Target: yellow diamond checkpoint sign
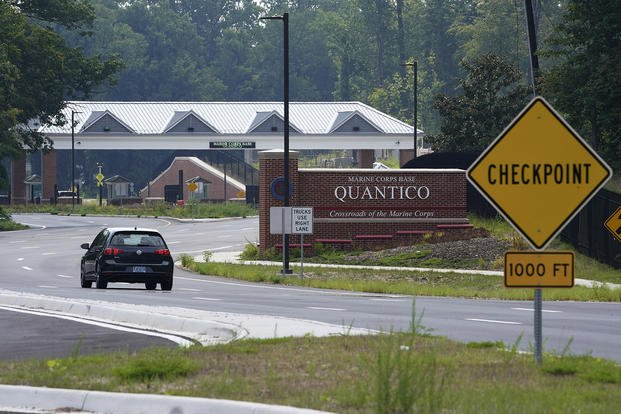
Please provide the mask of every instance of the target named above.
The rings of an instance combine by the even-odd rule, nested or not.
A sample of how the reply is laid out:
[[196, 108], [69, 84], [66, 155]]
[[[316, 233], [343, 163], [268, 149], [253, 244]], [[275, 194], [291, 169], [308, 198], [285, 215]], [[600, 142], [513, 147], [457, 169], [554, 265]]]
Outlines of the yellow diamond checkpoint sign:
[[615, 237], [618, 242], [621, 242], [621, 206], [619, 206], [613, 214], [605, 221], [604, 225], [607, 230]]
[[543, 98], [537, 96], [525, 108], [468, 169], [467, 178], [528, 241], [536, 249], [543, 249], [599, 190], [613, 174], [611, 169]]

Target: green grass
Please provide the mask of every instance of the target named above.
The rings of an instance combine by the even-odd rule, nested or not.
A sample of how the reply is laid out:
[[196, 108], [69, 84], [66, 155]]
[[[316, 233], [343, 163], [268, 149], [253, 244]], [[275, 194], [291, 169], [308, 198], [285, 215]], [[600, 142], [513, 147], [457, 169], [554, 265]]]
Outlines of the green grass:
[[0, 208], [0, 231], [6, 231], [21, 230], [29, 228], [29, 227], [13, 221], [11, 218], [10, 214], [1, 207]]
[[12, 220], [8, 219], [0, 219], [0, 231], [7, 231], [22, 230], [30, 228], [28, 226], [17, 223]]
[[126, 206], [99, 206], [95, 203], [88, 203], [77, 205], [72, 209], [71, 205], [24, 205], [12, 206], [5, 210], [9, 213], [44, 213], [64, 215], [72, 214], [79, 215], [120, 215], [169, 217], [184, 218], [212, 218], [235, 217], [245, 217], [257, 215], [257, 209], [242, 203], [231, 202], [221, 203], [198, 203], [194, 204], [193, 209], [191, 203], [184, 206], [170, 206], [166, 203], [162, 202], [151, 206], [138, 205]]
[[[452, 273], [443, 273], [431, 271], [405, 271], [335, 268], [304, 267], [304, 278], [297, 275], [284, 276], [280, 274], [281, 267], [270, 265], [252, 265], [210, 262], [204, 263], [194, 262], [190, 256], [184, 256], [181, 261], [185, 267], [200, 274], [224, 277], [253, 282], [356, 291], [387, 294], [398, 294], [420, 296], [443, 296], [473, 298], [517, 300], [533, 300], [534, 289], [506, 289], [502, 276], [493, 276]], [[612, 290], [604, 287], [592, 288], [577, 286], [570, 289], [543, 289], [543, 299], [548, 300], [567, 300], [617, 302], [621, 302], [621, 289]], [[294, 272], [299, 273], [301, 267], [292, 265]]]
[[193, 373], [197, 372], [200, 368], [197, 361], [184, 354], [175, 354], [171, 355], [164, 349], [159, 350], [155, 350], [149, 353], [142, 354], [129, 360], [125, 365], [116, 367], [113, 371], [116, 377], [125, 382], [147, 382], [155, 380], [170, 380], [180, 377], [185, 377]]
[[438, 337], [401, 333], [373, 336], [306, 337], [240, 341], [218, 346], [145, 350], [132, 353], [117, 353], [109, 355], [76, 356], [52, 360], [0, 361], [0, 383], [50, 387], [137, 393], [151, 393], [237, 400], [288, 405], [344, 413], [605, 413], [617, 412], [621, 406], [621, 366], [612, 362], [586, 356], [560, 356], [545, 354], [542, 367], [535, 366], [532, 355], [519, 354], [501, 343], [475, 347]]

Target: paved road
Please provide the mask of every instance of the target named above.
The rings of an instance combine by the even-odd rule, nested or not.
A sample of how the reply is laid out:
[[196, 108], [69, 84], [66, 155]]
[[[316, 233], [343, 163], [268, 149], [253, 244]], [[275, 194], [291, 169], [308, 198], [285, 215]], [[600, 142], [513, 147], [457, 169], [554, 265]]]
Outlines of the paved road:
[[0, 327], [1, 337], [0, 360], [14, 360], [36, 358], [58, 358], [79, 355], [125, 351], [131, 352], [146, 347], [176, 347], [177, 343], [167, 339], [142, 333], [133, 333], [99, 325], [95, 325], [53, 317], [47, 317], [40, 313], [34, 314], [8, 310], [0, 308]]
[[[79, 243], [90, 241], [102, 224], [151, 226], [161, 230], [175, 255], [183, 253], [198, 254], [205, 250], [240, 250], [247, 241], [257, 241], [257, 219], [232, 220], [203, 223], [180, 223], [158, 219], [124, 219], [81, 217], [23, 216], [19, 220], [47, 227], [42, 230], [32, 230], [0, 235], [0, 245], [10, 246], [0, 251], [0, 286], [5, 289], [71, 298], [86, 298], [91, 300], [177, 307], [214, 311], [299, 318], [370, 329], [399, 330], [408, 329], [412, 316], [412, 298], [307, 289], [246, 283], [212, 277], [199, 276], [179, 269], [175, 269], [175, 285], [172, 292], [146, 291], [144, 287], [113, 284], [106, 290], [79, 288]], [[415, 300], [418, 315], [424, 312], [422, 323], [434, 333], [463, 341], [502, 341], [513, 345], [521, 335], [520, 349], [528, 349], [532, 342], [533, 302], [476, 300], [420, 297]], [[570, 350], [576, 353], [588, 353], [621, 361], [621, 303], [544, 302], [543, 331], [545, 349], [561, 351], [571, 342]]]

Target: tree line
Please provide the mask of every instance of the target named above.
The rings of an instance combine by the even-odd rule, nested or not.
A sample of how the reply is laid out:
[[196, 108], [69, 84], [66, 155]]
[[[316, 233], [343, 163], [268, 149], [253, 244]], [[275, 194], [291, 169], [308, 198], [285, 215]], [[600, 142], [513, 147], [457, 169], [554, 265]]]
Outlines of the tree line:
[[[362, 101], [409, 123], [413, 120], [413, 72], [403, 63], [418, 62], [418, 124], [435, 150], [483, 150], [531, 98], [528, 43], [523, 0], [269, 0], [258, 2], [251, 0], [0, 0], [0, 157], [12, 156], [24, 145], [32, 149], [51, 144], [23, 126], [35, 116], [48, 123], [67, 122], [57, 116], [64, 100], [79, 99], [134, 101], [265, 101], [282, 99], [282, 23], [262, 20], [258, 17], [290, 13], [290, 97], [297, 101]], [[537, 89], [614, 168], [621, 168], [621, 36], [621, 5], [616, 0], [534, 0], [541, 69]]]

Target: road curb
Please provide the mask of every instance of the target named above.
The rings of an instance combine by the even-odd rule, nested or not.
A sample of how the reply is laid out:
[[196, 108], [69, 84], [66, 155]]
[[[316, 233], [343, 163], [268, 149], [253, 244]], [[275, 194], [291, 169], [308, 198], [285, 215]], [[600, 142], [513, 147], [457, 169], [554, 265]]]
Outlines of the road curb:
[[93, 301], [83, 301], [76, 299], [67, 300], [60, 298], [0, 290], [0, 304], [13, 307], [54, 312], [67, 316], [81, 317], [103, 322], [119, 324], [125, 326], [140, 329], [146, 329], [189, 338], [203, 345], [210, 345], [227, 342], [247, 336], [247, 331], [240, 326], [216, 321], [194, 318], [189, 315], [184, 315], [182, 310], [171, 308], [164, 308], [160, 311], [151, 306], [143, 305], [134, 305], [130, 306], [112, 302], [100, 303]]
[[0, 411], [17, 410], [41, 413], [52, 412], [56, 414], [81, 412], [105, 414], [253, 414], [325, 414], [328, 412], [285, 406], [237, 401], [202, 398], [169, 396], [146, 394], [133, 394], [80, 390], [61, 389], [6, 385], [0, 385]]

